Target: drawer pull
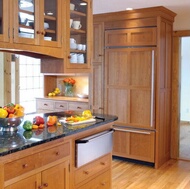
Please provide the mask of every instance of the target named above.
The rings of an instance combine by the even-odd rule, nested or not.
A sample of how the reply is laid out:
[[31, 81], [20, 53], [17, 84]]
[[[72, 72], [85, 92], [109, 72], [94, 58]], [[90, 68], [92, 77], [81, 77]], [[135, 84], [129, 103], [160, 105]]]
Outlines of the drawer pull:
[[44, 183], [43, 185], [44, 187], [48, 187], [48, 183]]
[[23, 168], [27, 168], [28, 166], [28, 164], [23, 164], [22, 166]]
[[57, 157], [59, 155], [61, 154], [58, 152], [56, 152]]
[[83, 109], [81, 107], [77, 107], [77, 109]]
[[106, 163], [104, 162], [100, 162], [101, 165], [106, 165]]
[[59, 106], [62, 108], [65, 106], [61, 105]]
[[44, 103], [44, 106], [48, 106], [48, 104]]
[[84, 171], [84, 174], [88, 175], [89, 173], [89, 171]]
[[122, 129], [114, 128], [115, 131], [120, 131], [133, 133], [144, 134], [150, 135], [151, 133], [147, 131], [138, 131], [132, 130]]
[[104, 186], [107, 184], [104, 182], [102, 182], [101, 185]]

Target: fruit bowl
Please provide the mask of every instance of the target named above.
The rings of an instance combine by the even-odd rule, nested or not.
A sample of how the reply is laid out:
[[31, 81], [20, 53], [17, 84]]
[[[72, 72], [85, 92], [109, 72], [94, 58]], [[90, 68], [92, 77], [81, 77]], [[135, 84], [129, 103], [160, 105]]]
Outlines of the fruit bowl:
[[0, 118], [0, 131], [17, 131], [18, 129], [17, 127], [23, 122], [24, 118], [24, 116], [20, 116], [22, 117], [7, 118]]

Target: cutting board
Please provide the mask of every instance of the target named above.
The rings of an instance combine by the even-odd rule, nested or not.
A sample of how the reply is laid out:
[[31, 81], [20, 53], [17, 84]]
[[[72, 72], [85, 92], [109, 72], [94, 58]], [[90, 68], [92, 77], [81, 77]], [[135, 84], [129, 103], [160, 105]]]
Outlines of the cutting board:
[[76, 122], [70, 122], [72, 123], [65, 121], [67, 120], [60, 120], [58, 121], [66, 123], [70, 125], [75, 125], [87, 123], [94, 122], [97, 120], [93, 118], [90, 119]]

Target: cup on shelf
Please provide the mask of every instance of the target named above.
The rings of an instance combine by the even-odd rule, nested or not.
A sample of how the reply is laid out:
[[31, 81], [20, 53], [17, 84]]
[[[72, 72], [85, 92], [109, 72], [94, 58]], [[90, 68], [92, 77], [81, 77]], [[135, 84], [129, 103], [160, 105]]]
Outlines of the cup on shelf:
[[84, 63], [84, 55], [82, 54], [77, 54], [77, 63]]
[[74, 10], [75, 8], [75, 4], [71, 3], [70, 4], [70, 10]]
[[71, 53], [70, 56], [71, 56], [70, 63], [77, 63], [77, 54], [75, 53]]
[[74, 29], [80, 29], [82, 26], [80, 22], [81, 21], [73, 21], [72, 26]]
[[70, 28], [71, 28], [73, 21], [73, 19], [70, 19]]
[[82, 50], [85, 51], [86, 51], [86, 45], [84, 43], [82, 46]]
[[77, 47], [78, 50], [82, 50], [83, 45], [82, 44], [78, 44]]
[[76, 40], [74, 38], [70, 38], [70, 43], [76, 43]]
[[75, 43], [70, 43], [70, 49], [77, 49], [77, 44]]

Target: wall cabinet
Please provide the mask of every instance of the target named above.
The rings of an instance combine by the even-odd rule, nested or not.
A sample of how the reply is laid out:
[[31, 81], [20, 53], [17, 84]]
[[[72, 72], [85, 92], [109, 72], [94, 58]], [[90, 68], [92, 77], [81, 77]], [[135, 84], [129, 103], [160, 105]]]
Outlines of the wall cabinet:
[[[47, 0], [49, 1], [43, 1], [33, 0], [29, 2], [25, 0], [6, 1], [2, 0], [1, 2], [4, 8], [2, 13], [3, 15], [1, 19], [7, 20], [2, 22], [0, 28], [2, 28], [2, 35], [0, 40], [6, 43], [1, 43], [1, 48], [9, 49], [13, 48], [17, 51], [25, 51], [38, 54], [43, 54], [58, 57], [63, 57], [62, 47], [63, 37], [63, 32], [61, 12], [63, 8], [63, 3], [59, 0], [53, 1]], [[7, 14], [7, 12], [12, 14]], [[53, 49], [48, 49], [50, 47]]]
[[104, 28], [100, 36], [105, 36], [103, 47], [105, 48], [104, 67], [102, 78], [105, 78], [104, 93], [104, 113], [109, 114], [117, 115], [118, 119], [113, 127], [117, 130], [114, 133], [114, 140], [113, 155], [140, 160], [154, 163], [156, 168], [160, 166], [170, 158], [170, 131], [171, 125], [170, 121], [171, 103], [171, 60], [172, 38], [172, 25], [176, 14], [169, 10], [163, 7], [153, 7], [151, 8], [140, 9], [128, 12], [124, 11], [119, 12], [94, 15], [94, 19], [95, 27], [99, 22], [104, 22]]

